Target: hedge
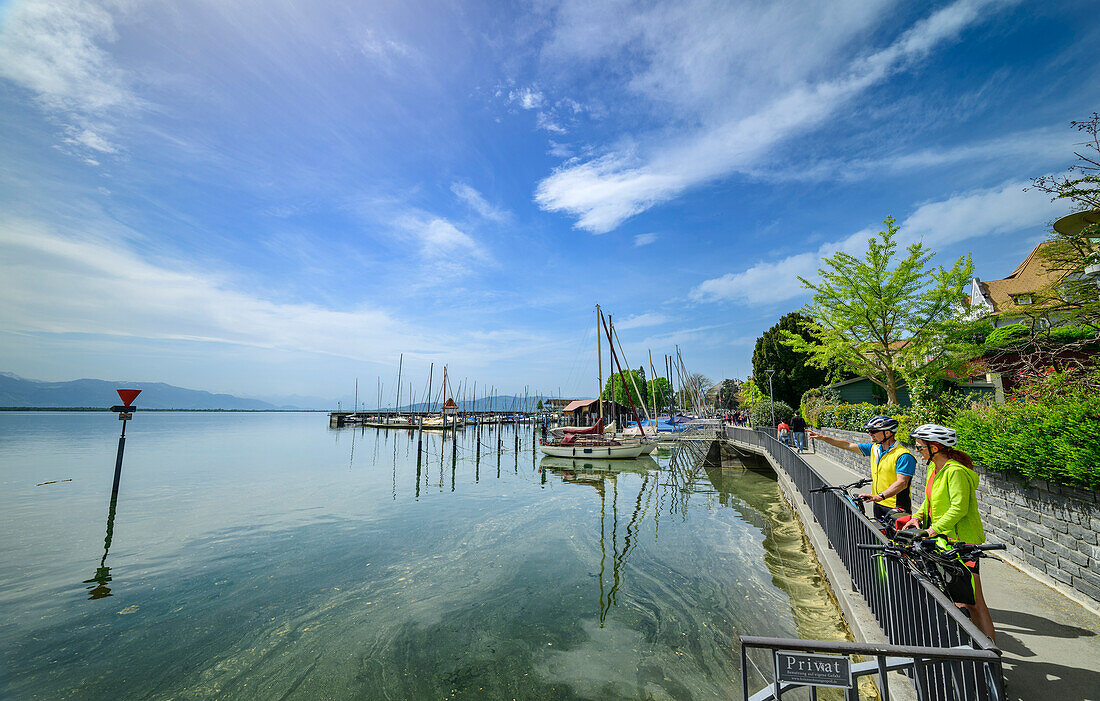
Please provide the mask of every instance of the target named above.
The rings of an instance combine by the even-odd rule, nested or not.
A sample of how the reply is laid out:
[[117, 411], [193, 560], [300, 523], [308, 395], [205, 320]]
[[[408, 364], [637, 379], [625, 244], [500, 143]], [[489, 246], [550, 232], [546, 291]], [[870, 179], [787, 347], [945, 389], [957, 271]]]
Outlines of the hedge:
[[[1079, 394], [1032, 403], [1016, 402], [999, 405], [985, 405], [959, 410], [947, 423], [958, 432], [958, 448], [970, 454], [977, 465], [992, 471], [1009, 473], [1087, 489], [1100, 489], [1100, 397]], [[862, 432], [866, 419], [875, 415], [887, 415], [899, 420], [898, 441], [911, 445], [909, 433], [914, 427], [914, 418], [898, 406], [862, 404], [832, 404], [821, 406], [816, 426]]]
[[[1028, 325], [1017, 323], [997, 328], [988, 335], [985, 340], [986, 347], [992, 349], [1010, 347], [1020, 341], [1030, 338], [1032, 334], [1032, 330]], [[1095, 328], [1085, 325], [1068, 325], [1052, 328], [1046, 334], [1046, 340], [1053, 344], [1058, 345], [1096, 338], [1098, 333]], [[1045, 338], [1040, 331], [1039, 338]]]
[[1058, 401], [1047, 401], [1035, 403], [1013, 403], [963, 410], [954, 417], [952, 424], [959, 434], [959, 447], [971, 455], [976, 463], [990, 470], [1010, 473], [1090, 489], [1100, 488], [1100, 397], [1077, 396]]
[[1000, 348], [1009, 345], [1030, 335], [1031, 331], [1030, 327], [1024, 324], [1016, 323], [997, 328], [988, 335], [985, 340], [985, 346], [992, 348]]

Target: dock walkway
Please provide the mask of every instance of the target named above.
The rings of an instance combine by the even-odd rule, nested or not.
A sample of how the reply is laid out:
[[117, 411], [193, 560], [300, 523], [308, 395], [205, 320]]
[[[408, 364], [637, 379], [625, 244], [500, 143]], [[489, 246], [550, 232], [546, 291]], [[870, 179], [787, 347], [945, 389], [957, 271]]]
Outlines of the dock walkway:
[[[1002, 649], [1008, 699], [1027, 701], [1038, 699], [1100, 701], [1100, 616], [1005, 562], [986, 560], [982, 562], [981, 584], [995, 624], [998, 646]], [[805, 453], [801, 456], [824, 478], [834, 484], [850, 483], [862, 476], [820, 454]]]

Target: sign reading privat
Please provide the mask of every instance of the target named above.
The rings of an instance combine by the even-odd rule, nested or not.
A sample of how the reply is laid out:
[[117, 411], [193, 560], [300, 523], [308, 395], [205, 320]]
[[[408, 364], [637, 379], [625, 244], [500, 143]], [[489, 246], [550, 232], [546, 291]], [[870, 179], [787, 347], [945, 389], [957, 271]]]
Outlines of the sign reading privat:
[[777, 681], [812, 686], [825, 686], [847, 688], [852, 687], [849, 657], [844, 656], [776, 651], [775, 657], [776, 675]]

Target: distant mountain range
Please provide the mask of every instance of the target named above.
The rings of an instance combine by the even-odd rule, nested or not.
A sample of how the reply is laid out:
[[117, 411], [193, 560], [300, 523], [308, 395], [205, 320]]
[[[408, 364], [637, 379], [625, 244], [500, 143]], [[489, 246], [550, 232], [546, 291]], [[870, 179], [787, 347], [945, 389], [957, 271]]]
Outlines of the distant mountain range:
[[[269, 397], [269, 401], [183, 388], [156, 382], [125, 382], [84, 379], [62, 382], [44, 382], [23, 378], [11, 373], [0, 372], [0, 407], [53, 408], [105, 408], [121, 403], [115, 390], [119, 388], [141, 389], [142, 393], [134, 403], [137, 407], [148, 409], [213, 410], [332, 410], [338, 402], [311, 397], [294, 396], [279, 398]], [[542, 396], [523, 397], [511, 396], [493, 396], [467, 401], [465, 405], [458, 399], [460, 408], [473, 411], [534, 411]], [[411, 405], [403, 405], [400, 411], [440, 411], [439, 402], [430, 405], [422, 402]], [[345, 411], [351, 410], [354, 402], [350, 399], [339, 403]], [[360, 410], [372, 411], [369, 407]]]
[[114, 382], [92, 379], [83, 379], [64, 382], [43, 382], [22, 378], [10, 373], [0, 373], [0, 407], [22, 407], [45, 408], [58, 407], [105, 408], [121, 403], [115, 389], [120, 388], [142, 389], [142, 393], [135, 402], [136, 407], [150, 409], [204, 409], [259, 410], [292, 409], [297, 407], [278, 406], [263, 401], [182, 388], [163, 383], [139, 382]]

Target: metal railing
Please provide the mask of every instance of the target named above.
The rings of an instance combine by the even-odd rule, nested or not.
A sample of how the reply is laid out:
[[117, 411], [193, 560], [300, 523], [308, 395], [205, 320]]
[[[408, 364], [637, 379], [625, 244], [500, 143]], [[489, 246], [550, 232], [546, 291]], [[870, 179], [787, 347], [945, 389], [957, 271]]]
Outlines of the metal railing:
[[[889, 701], [891, 693], [889, 672], [900, 671], [908, 676], [921, 699], [936, 698], [928, 693], [937, 669], [946, 666], [974, 669], [978, 675], [977, 696], [967, 695], [960, 689], [952, 689], [951, 699], [990, 698], [1004, 698], [993, 694], [996, 679], [981, 672], [1000, 667], [1000, 660], [996, 651], [961, 648], [950, 649], [893, 645], [739, 636], [741, 647], [741, 681], [743, 701], [769, 701], [782, 698], [784, 692], [793, 691], [803, 685], [780, 680], [777, 667], [777, 652], [802, 652], [841, 655], [848, 659], [853, 655], [874, 659], [850, 665], [851, 686], [844, 691], [846, 699], [858, 699], [858, 678], [878, 674], [878, 691], [884, 701]], [[766, 685], [759, 691], [750, 695], [748, 666], [750, 662], [750, 651], [756, 649], [767, 650], [771, 652], [773, 673], [770, 679], [757, 665], [752, 665]], [[816, 698], [816, 693], [811, 691], [811, 699]]]
[[812, 491], [829, 484], [797, 454], [776, 438], [762, 431], [739, 427], [726, 427], [726, 437], [741, 445], [753, 447], [770, 456], [788, 475], [851, 576], [853, 588], [861, 594], [892, 645], [928, 648], [968, 648], [992, 652], [993, 658], [981, 663], [946, 662], [928, 667], [929, 677], [923, 688], [922, 699], [964, 699], [1003, 700], [1003, 676], [998, 649], [951, 600], [925, 578], [894, 558], [874, 558], [871, 552], [856, 548], [860, 544], [886, 544], [887, 540], [854, 505], [834, 492], [816, 493]]

